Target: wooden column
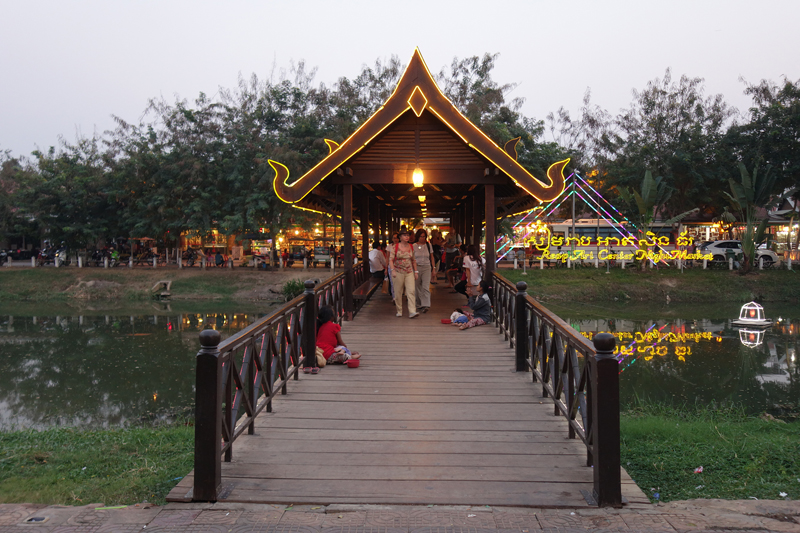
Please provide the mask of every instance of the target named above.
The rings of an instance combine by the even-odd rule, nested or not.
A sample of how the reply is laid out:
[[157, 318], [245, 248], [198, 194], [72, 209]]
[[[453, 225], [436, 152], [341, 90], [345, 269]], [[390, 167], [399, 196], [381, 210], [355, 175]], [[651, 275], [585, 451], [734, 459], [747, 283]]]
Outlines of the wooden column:
[[342, 187], [342, 230], [344, 241], [343, 262], [345, 277], [344, 312], [344, 320], [352, 320], [354, 308], [353, 301], [354, 280], [353, 275], [353, 264], [352, 255], [353, 251], [352, 232], [353, 208], [353, 189], [352, 184], [344, 184]]
[[376, 203], [373, 210], [371, 207], [372, 224], [374, 231], [374, 237], [373, 241], [377, 241], [380, 242], [385, 240], [384, 234], [381, 228], [381, 224], [382, 206]]
[[464, 212], [464, 236], [463, 234], [464, 243], [468, 245], [473, 244], [472, 240], [474, 219], [474, 203], [472, 198], [468, 197], [465, 201]]
[[473, 208], [472, 239], [473, 239], [472, 243], [479, 246], [481, 242], [481, 233], [483, 220], [482, 215], [483, 202], [479, 194], [476, 193], [473, 197]]
[[369, 207], [370, 199], [368, 194], [364, 190], [360, 195], [360, 226], [362, 235], [361, 252], [361, 259], [366, 262], [370, 248], [370, 241], [371, 241], [369, 233], [370, 223], [370, 205]]
[[496, 250], [495, 233], [496, 213], [494, 187], [492, 183], [485, 185], [485, 223], [486, 267], [485, 272], [488, 280], [491, 276], [491, 272], [495, 271], [496, 263]]

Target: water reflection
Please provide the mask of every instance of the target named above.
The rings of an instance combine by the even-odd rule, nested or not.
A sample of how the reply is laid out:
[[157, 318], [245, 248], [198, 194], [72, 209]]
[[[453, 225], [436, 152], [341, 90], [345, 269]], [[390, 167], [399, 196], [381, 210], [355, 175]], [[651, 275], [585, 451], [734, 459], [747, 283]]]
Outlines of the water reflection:
[[675, 404], [703, 404], [732, 402], [743, 405], [751, 414], [767, 411], [779, 415], [797, 411], [800, 400], [800, 372], [796, 359], [799, 339], [800, 318], [779, 318], [771, 329], [751, 330], [735, 327], [730, 319], [688, 319], [672, 318], [665, 320], [612, 319], [607, 320], [584, 318], [577, 312], [568, 312], [565, 319], [588, 339], [600, 332], [612, 333], [617, 339], [616, 351], [620, 364], [622, 402], [645, 401], [660, 401]]
[[0, 345], [3, 355], [0, 361], [0, 429], [28, 427], [41, 428], [56, 425], [83, 426], [116, 426], [140, 419], [162, 419], [192, 409], [194, 402], [194, 373], [199, 331], [210, 326], [219, 330], [224, 338], [246, 327], [268, 312], [228, 313], [172, 313], [168, 311], [155, 311], [151, 314], [113, 314], [66, 316], [62, 315], [0, 316]]

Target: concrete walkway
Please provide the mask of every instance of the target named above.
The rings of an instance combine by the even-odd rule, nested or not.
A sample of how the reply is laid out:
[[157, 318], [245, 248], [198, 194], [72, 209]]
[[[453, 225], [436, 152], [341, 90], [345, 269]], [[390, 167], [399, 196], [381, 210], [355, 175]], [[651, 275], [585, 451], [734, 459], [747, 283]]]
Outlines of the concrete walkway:
[[105, 532], [124, 533], [139, 531], [156, 532], [227, 533], [259, 532], [278, 533], [449, 533], [512, 532], [516, 533], [587, 531], [655, 531], [659, 532], [738, 531], [767, 531], [800, 532], [800, 501], [757, 501], [691, 500], [679, 502], [630, 506], [625, 509], [543, 509], [506, 507], [334, 505], [326, 506], [279, 506], [264, 504], [213, 504], [171, 503], [163, 507], [141, 504], [120, 509], [105, 509], [99, 504], [78, 507], [40, 506], [25, 504], [0, 504], [0, 532], [101, 533]]

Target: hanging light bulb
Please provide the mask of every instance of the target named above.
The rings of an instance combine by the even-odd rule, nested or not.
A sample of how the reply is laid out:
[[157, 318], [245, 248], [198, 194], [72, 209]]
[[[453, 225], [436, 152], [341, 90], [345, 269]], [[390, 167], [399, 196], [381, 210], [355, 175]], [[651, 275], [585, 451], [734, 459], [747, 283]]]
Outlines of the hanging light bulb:
[[412, 174], [412, 181], [415, 187], [422, 187], [424, 179], [423, 173], [418, 164]]
[[426, 196], [422, 195], [421, 195], [417, 197], [420, 202], [425, 202], [426, 200]]

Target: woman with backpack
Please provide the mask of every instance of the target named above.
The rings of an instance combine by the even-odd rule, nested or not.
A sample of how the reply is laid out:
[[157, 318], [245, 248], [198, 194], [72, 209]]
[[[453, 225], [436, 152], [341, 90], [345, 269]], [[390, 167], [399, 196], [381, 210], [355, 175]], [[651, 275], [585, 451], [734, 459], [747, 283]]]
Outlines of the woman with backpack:
[[390, 246], [390, 259], [389, 264], [392, 272], [394, 295], [394, 300], [397, 310], [397, 317], [403, 317], [403, 304], [402, 299], [404, 292], [407, 298], [409, 310], [409, 318], [416, 318], [418, 314], [416, 307], [415, 283], [420, 274], [413, 249], [409, 242], [409, 232], [404, 230], [399, 233], [400, 242]]

